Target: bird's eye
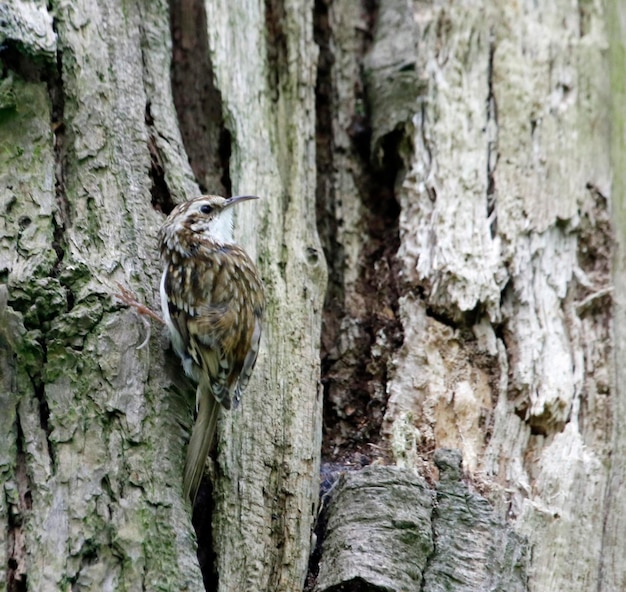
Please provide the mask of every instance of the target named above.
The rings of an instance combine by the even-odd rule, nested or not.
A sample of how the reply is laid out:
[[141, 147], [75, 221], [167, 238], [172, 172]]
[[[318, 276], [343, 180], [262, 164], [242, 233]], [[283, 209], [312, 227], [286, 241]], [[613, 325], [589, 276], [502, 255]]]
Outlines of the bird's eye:
[[200, 209], [201, 213], [208, 215], [208, 214], [212, 213], [213, 209], [210, 205], [205, 205], [202, 205]]

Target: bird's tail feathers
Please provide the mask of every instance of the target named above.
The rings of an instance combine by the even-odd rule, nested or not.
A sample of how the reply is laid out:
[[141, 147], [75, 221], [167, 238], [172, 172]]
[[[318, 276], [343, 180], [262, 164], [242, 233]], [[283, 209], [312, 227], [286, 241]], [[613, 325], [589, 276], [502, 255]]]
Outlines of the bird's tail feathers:
[[197, 388], [197, 416], [188, 446], [184, 470], [183, 483], [184, 495], [190, 499], [193, 506], [205, 470], [206, 460], [215, 436], [220, 405], [207, 386], [199, 384]]

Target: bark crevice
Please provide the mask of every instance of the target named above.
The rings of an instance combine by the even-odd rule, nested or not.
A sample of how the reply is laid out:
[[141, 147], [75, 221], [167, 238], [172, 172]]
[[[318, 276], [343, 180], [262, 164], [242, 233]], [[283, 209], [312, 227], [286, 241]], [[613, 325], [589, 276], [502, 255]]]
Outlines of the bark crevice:
[[24, 514], [31, 508], [30, 486], [26, 468], [27, 466], [23, 432], [18, 415], [15, 420], [16, 428], [16, 455], [15, 478], [17, 489], [17, 498], [8, 504], [9, 508], [7, 519], [7, 552], [8, 560], [6, 568], [6, 574], [7, 592], [25, 592], [28, 588], [27, 552], [24, 528]]
[[192, 521], [197, 537], [197, 556], [203, 578], [204, 585], [206, 590], [219, 590], [219, 575], [216, 569], [216, 554], [213, 545], [213, 539], [212, 518], [215, 506], [213, 498], [213, 488], [209, 478], [205, 477], [202, 481], [194, 507]]
[[274, 102], [278, 101], [280, 94], [280, 73], [288, 71], [288, 47], [287, 36], [284, 30], [284, 24], [286, 18], [284, 0], [265, 0], [265, 13], [266, 33], [267, 39], [266, 46], [268, 65], [268, 84], [271, 97]]
[[[317, 223], [329, 269], [330, 280], [325, 303], [322, 340], [322, 377], [325, 398], [323, 456], [326, 461], [366, 464], [379, 454], [377, 448], [386, 402], [387, 365], [394, 351], [402, 344], [403, 336], [398, 314], [398, 301], [401, 292], [396, 254], [400, 244], [399, 229], [400, 208], [395, 196], [395, 189], [404, 169], [403, 157], [404, 129], [402, 124], [377, 137], [376, 158], [371, 154], [372, 122], [369, 106], [372, 102], [366, 92], [364, 64], [365, 53], [370, 44], [377, 8], [366, 2], [359, 9], [364, 27], [352, 33], [351, 43], [359, 48], [349, 104], [353, 110], [347, 111], [339, 89], [338, 73], [333, 69], [347, 32], [334, 32], [328, 5], [321, 0], [315, 3], [315, 37], [320, 53], [316, 90], [317, 128]], [[346, 235], [355, 231], [361, 235], [359, 252], [349, 262], [345, 243]], [[340, 186], [335, 171], [342, 167], [349, 169], [353, 194], [349, 194]], [[355, 200], [359, 214], [348, 220], [346, 212], [355, 207], [347, 201]], [[341, 121], [346, 122], [344, 129], [337, 128]]]
[[[65, 233], [71, 223], [70, 207], [66, 193], [65, 184], [67, 160], [66, 147], [67, 143], [65, 121], [65, 95], [63, 83], [63, 52], [57, 47], [55, 64], [47, 68], [44, 75], [51, 107], [50, 112], [50, 125], [54, 143], [55, 196], [57, 209], [52, 219], [53, 227], [53, 241], [52, 246], [57, 256], [57, 260], [53, 267], [52, 277], [58, 276], [65, 255], [66, 245]], [[56, 23], [53, 19], [53, 31], [57, 32]]]
[[[55, 194], [56, 210], [51, 219], [53, 234], [52, 248], [57, 256], [50, 272], [51, 277], [57, 279], [65, 295], [65, 312], [71, 311], [75, 303], [75, 295], [70, 282], [66, 281], [63, 272], [63, 266], [67, 248], [67, 241], [66, 234], [71, 224], [71, 209], [66, 190], [67, 152], [67, 146], [71, 144], [67, 137], [67, 130], [65, 124], [65, 94], [63, 80], [63, 52], [57, 47], [55, 63], [48, 66], [43, 75], [46, 85], [50, 102], [50, 124], [53, 140], [55, 183], [54, 188]], [[40, 397], [40, 410], [47, 405], [43, 391]], [[53, 31], [57, 31], [56, 23], [53, 19]], [[47, 420], [42, 422], [42, 427], [47, 424]], [[45, 353], [45, 342], [41, 345]], [[48, 416], [44, 411], [40, 416]]]
[[145, 119], [148, 130], [148, 151], [150, 155], [150, 167], [149, 174], [151, 183], [150, 187], [151, 201], [153, 207], [167, 215], [172, 211], [176, 204], [174, 202], [165, 177], [165, 170], [155, 137], [154, 122], [151, 113], [150, 103], [146, 103], [146, 112]]
[[170, 24], [172, 39], [171, 82], [174, 102], [181, 134], [190, 165], [201, 191], [229, 196], [233, 190], [230, 175], [231, 133], [224, 121], [222, 95], [216, 84], [207, 31], [207, 18], [203, 0], [170, 0]]
[[[35, 398], [38, 402], [39, 420], [40, 426], [46, 437], [46, 441], [51, 471], [53, 475], [56, 471], [56, 456], [53, 444], [50, 437], [52, 432], [50, 425], [50, 411], [44, 387], [43, 377], [39, 376], [34, 380], [32, 380]], [[44, 353], [43, 368], [47, 362], [47, 353], [45, 343], [41, 344]]]
[[486, 200], [487, 216], [490, 222], [490, 231], [492, 240], [497, 234], [496, 188], [495, 179], [495, 175], [498, 159], [497, 134], [498, 130], [498, 120], [496, 96], [494, 91], [493, 74], [494, 56], [496, 47], [494, 31], [490, 31], [489, 36], [489, 47], [488, 70], [487, 80], [488, 84], [488, 92], [486, 104], [487, 157], [487, 191]]

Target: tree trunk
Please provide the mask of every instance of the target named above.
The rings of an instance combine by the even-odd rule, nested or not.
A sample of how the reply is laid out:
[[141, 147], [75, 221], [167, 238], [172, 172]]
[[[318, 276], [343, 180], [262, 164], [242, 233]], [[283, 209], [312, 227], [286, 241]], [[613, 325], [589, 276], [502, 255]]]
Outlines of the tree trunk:
[[[402, 560], [403, 546], [389, 543], [377, 565], [404, 572], [392, 582], [379, 580], [359, 557], [360, 547], [377, 547], [375, 525], [364, 538], [363, 525], [404, 523], [401, 503], [396, 513], [350, 514], [351, 500], [378, 478], [372, 470], [365, 485], [346, 474], [331, 491], [317, 590], [356, 589], [365, 581], [372, 589], [477, 590], [616, 590], [624, 588], [618, 518], [623, 477], [619, 361], [621, 339], [619, 297], [614, 301], [613, 284], [624, 266], [619, 257], [611, 274], [619, 217], [612, 219], [611, 195], [615, 195], [618, 217], [623, 189], [617, 170], [623, 150], [623, 9], [614, 2], [413, 2], [382, 0], [372, 11], [332, 2], [318, 21], [322, 49], [321, 74], [330, 91], [326, 117], [335, 123], [326, 145], [344, 147], [327, 158], [327, 174], [317, 193], [324, 210], [335, 213], [334, 226], [323, 236], [330, 263], [330, 290], [340, 298], [327, 302], [325, 320], [337, 339], [323, 339], [327, 389], [325, 454], [329, 476], [375, 461], [391, 463], [428, 477], [438, 506], [422, 527], [433, 532], [434, 551], [426, 564]], [[465, 486], [451, 498], [442, 488], [445, 473], [432, 452], [445, 447], [462, 451]], [[478, 492], [491, 503], [491, 517], [479, 519], [449, 504], [450, 499], [469, 499]], [[370, 108], [369, 118], [358, 117], [361, 100]], [[383, 247], [398, 240], [396, 257]], [[341, 170], [353, 173], [348, 183]]]
[[317, 504], [322, 401], [319, 386], [319, 337], [326, 268], [315, 226], [314, 186], [315, 182], [314, 91], [316, 53], [312, 35], [312, 7], [303, 2], [222, 2], [206, 2], [209, 42], [216, 80], [224, 102], [224, 118], [233, 140], [230, 174], [240, 193], [253, 191], [267, 198], [263, 217], [257, 217], [250, 208], [239, 226], [256, 235], [261, 271], [269, 294], [260, 358], [240, 414], [229, 414], [220, 438], [214, 536], [220, 590], [302, 590], [308, 561], [311, 530]]
[[4, 493], [0, 507], [7, 543], [0, 552], [8, 571], [1, 576], [9, 590], [197, 590], [202, 587], [189, 508], [181, 493], [181, 474], [188, 431], [193, 419], [194, 393], [156, 325], [147, 346], [139, 349], [147, 330], [136, 313], [114, 304], [115, 281], [127, 285], [156, 309], [160, 266], [156, 245], [157, 229], [174, 204], [203, 192], [253, 193], [262, 197], [257, 208], [242, 209], [236, 233], [258, 263], [267, 287], [268, 309], [259, 363], [240, 410], [224, 416], [215, 466], [212, 560], [205, 568], [205, 581], [222, 589], [294, 590], [302, 587], [306, 572], [311, 526], [316, 504], [320, 445], [319, 334], [325, 267], [314, 226], [314, 82], [316, 53], [312, 40], [311, 9], [300, 3], [171, 3], [157, 2], [118, 2], [52, 3], [48, 9], [26, 0], [1, 7], [3, 76], [0, 97], [2, 212], [0, 271], [5, 284], [0, 300], [2, 359], [1, 479]]
[[[212, 1], [49, 3], [18, 0], [0, 8], [0, 279], [0, 462], [3, 581], [8, 590], [191, 590], [206, 589], [296, 591], [303, 587], [316, 508], [320, 445], [324, 504], [306, 590], [622, 590], [626, 585], [623, 536], [625, 455], [622, 360], [624, 353], [624, 202], [626, 11], [617, 0], [534, 2], [384, 0], [374, 2]], [[194, 514], [202, 572], [198, 567], [190, 507], [181, 495], [182, 464], [194, 407], [193, 389], [156, 324], [145, 347], [146, 326], [137, 314], [114, 303], [115, 281], [131, 287], [152, 309], [158, 307], [157, 229], [172, 206], [201, 192], [258, 194], [262, 199], [238, 212], [236, 235], [257, 261], [267, 288], [268, 308], [258, 365], [239, 411], [222, 415], [209, 486], [204, 485]], [[320, 443], [320, 322], [326, 277], [315, 221], [330, 269], [321, 343], [325, 435]]]

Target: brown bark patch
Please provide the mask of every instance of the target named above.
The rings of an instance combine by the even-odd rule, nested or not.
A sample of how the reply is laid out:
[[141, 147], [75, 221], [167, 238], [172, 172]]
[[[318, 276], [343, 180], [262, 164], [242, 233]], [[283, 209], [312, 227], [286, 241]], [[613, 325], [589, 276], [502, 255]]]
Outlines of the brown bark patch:
[[[324, 459], [363, 462], [363, 456], [370, 459], [381, 455], [377, 445], [386, 404], [386, 388], [388, 368], [392, 353], [402, 344], [402, 329], [398, 317], [399, 281], [396, 255], [399, 245], [399, 206], [395, 196], [395, 185], [402, 168], [398, 147], [403, 132], [396, 130], [381, 140], [383, 159], [374, 164], [370, 156], [371, 127], [362, 77], [354, 80], [354, 104], [364, 108], [351, 114], [349, 129], [345, 130], [352, 140], [346, 162], [339, 164], [334, 130], [340, 108], [333, 80], [335, 63], [328, 4], [320, 0], [315, 4], [315, 39], [320, 48], [316, 94], [317, 120], [317, 203], [318, 227], [329, 269], [329, 283], [324, 311], [322, 337], [322, 380], [324, 387], [324, 438], [322, 452]], [[358, 199], [361, 217], [358, 223], [362, 247], [358, 257], [358, 279], [350, 283], [346, 281], [347, 265], [345, 246], [339, 238], [343, 227], [342, 208], [354, 206], [343, 202], [348, 199]], [[340, 195], [334, 181], [336, 166], [349, 166], [356, 189], [356, 195]], [[362, 58], [372, 32], [364, 29], [360, 34]], [[363, 23], [372, 23], [370, 12], [363, 8]]]

